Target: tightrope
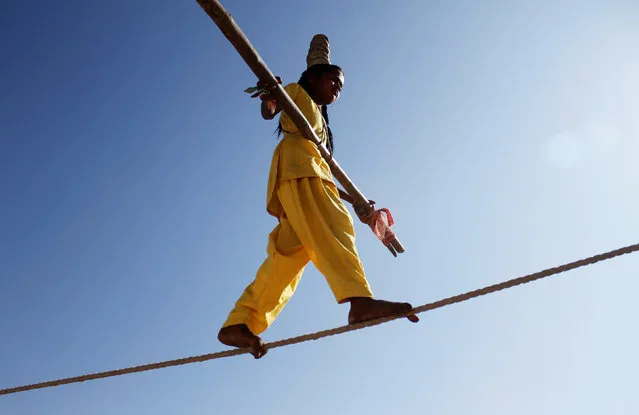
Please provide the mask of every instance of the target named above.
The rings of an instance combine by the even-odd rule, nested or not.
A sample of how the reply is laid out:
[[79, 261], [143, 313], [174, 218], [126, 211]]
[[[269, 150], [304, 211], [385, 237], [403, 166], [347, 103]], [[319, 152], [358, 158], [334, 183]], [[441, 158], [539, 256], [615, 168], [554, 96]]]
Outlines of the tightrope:
[[[639, 251], [639, 243], [562, 265], [486, 287], [450, 297], [414, 308], [410, 314], [416, 314], [458, 303], [526, 283], [620, 256]], [[0, 390], [0, 395], [6, 395], [21, 392], [99, 379], [194, 363], [251, 353], [249, 348], [243, 348], [184, 358], [96, 373], [10, 388]], [[401, 318], [407, 317], [403, 315], [378, 319], [356, 324], [343, 326], [273, 342], [265, 345], [266, 349], [271, 349], [336, 335], [377, 325]]]

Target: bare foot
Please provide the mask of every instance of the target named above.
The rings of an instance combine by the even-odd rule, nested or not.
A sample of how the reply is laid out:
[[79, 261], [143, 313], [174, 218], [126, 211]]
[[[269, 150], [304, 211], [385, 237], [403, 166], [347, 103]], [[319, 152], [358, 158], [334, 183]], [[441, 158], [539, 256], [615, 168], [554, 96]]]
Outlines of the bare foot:
[[238, 325], [234, 325], [222, 328], [218, 334], [218, 340], [224, 344], [229, 346], [241, 348], [251, 348], [251, 354], [257, 359], [258, 359], [265, 355], [267, 351], [261, 338], [253, 334], [245, 324], [240, 324]]
[[[407, 303], [385, 301], [371, 298], [360, 297], [350, 299], [351, 307], [348, 318], [349, 324], [354, 324], [385, 317], [396, 316], [409, 313], [413, 308], [411, 304]], [[416, 323], [420, 319], [415, 315], [410, 315], [406, 317], [412, 322]]]

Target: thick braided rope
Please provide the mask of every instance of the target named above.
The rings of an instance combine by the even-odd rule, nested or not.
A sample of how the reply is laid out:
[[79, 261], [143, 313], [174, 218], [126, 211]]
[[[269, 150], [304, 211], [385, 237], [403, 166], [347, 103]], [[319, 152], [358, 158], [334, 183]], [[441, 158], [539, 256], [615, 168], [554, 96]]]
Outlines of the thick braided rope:
[[[639, 244], [625, 247], [531, 274], [437, 301], [414, 308], [411, 314], [416, 314], [443, 307], [540, 279], [627, 254], [639, 251]], [[0, 390], [0, 395], [6, 395], [26, 391], [51, 387], [97, 379], [110, 377], [205, 361], [250, 353], [250, 348], [228, 350], [221, 352], [154, 363], [120, 369], [27, 385]], [[317, 332], [269, 343], [264, 346], [268, 349], [272, 349], [280, 347], [318, 339], [381, 324], [404, 316], [394, 316]]]

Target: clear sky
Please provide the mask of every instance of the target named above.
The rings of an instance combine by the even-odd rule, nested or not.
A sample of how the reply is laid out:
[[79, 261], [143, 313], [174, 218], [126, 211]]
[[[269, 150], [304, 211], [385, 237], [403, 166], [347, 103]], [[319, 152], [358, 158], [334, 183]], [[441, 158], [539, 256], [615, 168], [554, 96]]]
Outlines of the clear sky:
[[[1, 2], [0, 19], [0, 388], [223, 350], [215, 337], [230, 308], [264, 259], [267, 235], [277, 222], [265, 212], [267, 173], [276, 142], [275, 121], [261, 121], [258, 102], [241, 92], [256, 79], [195, 0], [184, 2], [133, 1]], [[397, 221], [395, 229], [408, 252], [394, 259], [362, 224], [357, 223], [358, 247], [375, 295], [417, 305], [637, 242], [639, 223], [639, 2], [629, 1], [341, 1], [305, 2], [277, 0], [225, 3], [272, 70], [287, 82], [295, 82], [304, 68], [307, 46], [314, 33], [325, 33], [331, 40], [333, 62], [345, 68], [346, 83], [340, 100], [329, 109], [339, 162], [366, 196], [391, 209]], [[639, 337], [636, 329], [639, 254], [618, 259], [422, 315], [418, 326], [404, 321], [272, 351], [261, 361], [245, 356], [0, 397], [1, 415], [204, 414], [636, 414]], [[348, 306], [336, 304], [323, 277], [310, 265], [294, 298], [264, 337], [266, 342], [345, 324]]]

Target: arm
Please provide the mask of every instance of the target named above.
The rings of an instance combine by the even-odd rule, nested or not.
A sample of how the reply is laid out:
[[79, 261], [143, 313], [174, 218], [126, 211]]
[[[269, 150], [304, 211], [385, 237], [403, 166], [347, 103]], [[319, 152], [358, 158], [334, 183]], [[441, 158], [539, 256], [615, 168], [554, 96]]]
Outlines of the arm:
[[368, 208], [369, 207], [373, 209], [376, 202], [373, 200], [368, 200], [368, 207], [366, 205], [363, 206], [354, 202], [356, 201], [347, 193], [343, 189], [338, 188], [340, 198], [349, 203], [353, 206], [354, 210], [361, 222], [366, 223], [369, 217], [366, 214]]
[[261, 114], [264, 120], [270, 120], [274, 118], [281, 110], [281, 109], [275, 100], [269, 100], [264, 97], [261, 104]]
[[339, 195], [341, 199], [351, 204], [351, 206], [354, 202], [354, 199], [347, 193], [343, 190], [339, 188], [338, 189]]
[[[262, 100], [261, 107], [261, 113], [262, 117], [266, 120], [270, 120], [274, 118], [281, 110], [281, 109], [275, 100], [270, 96], [270, 91], [276, 88], [276, 85], [267, 85], [260, 81], [258, 81], [257, 86], [259, 88], [265, 88], [269, 91], [260, 95], [260, 99]], [[282, 84], [280, 77], [275, 77], [279, 84]]]

